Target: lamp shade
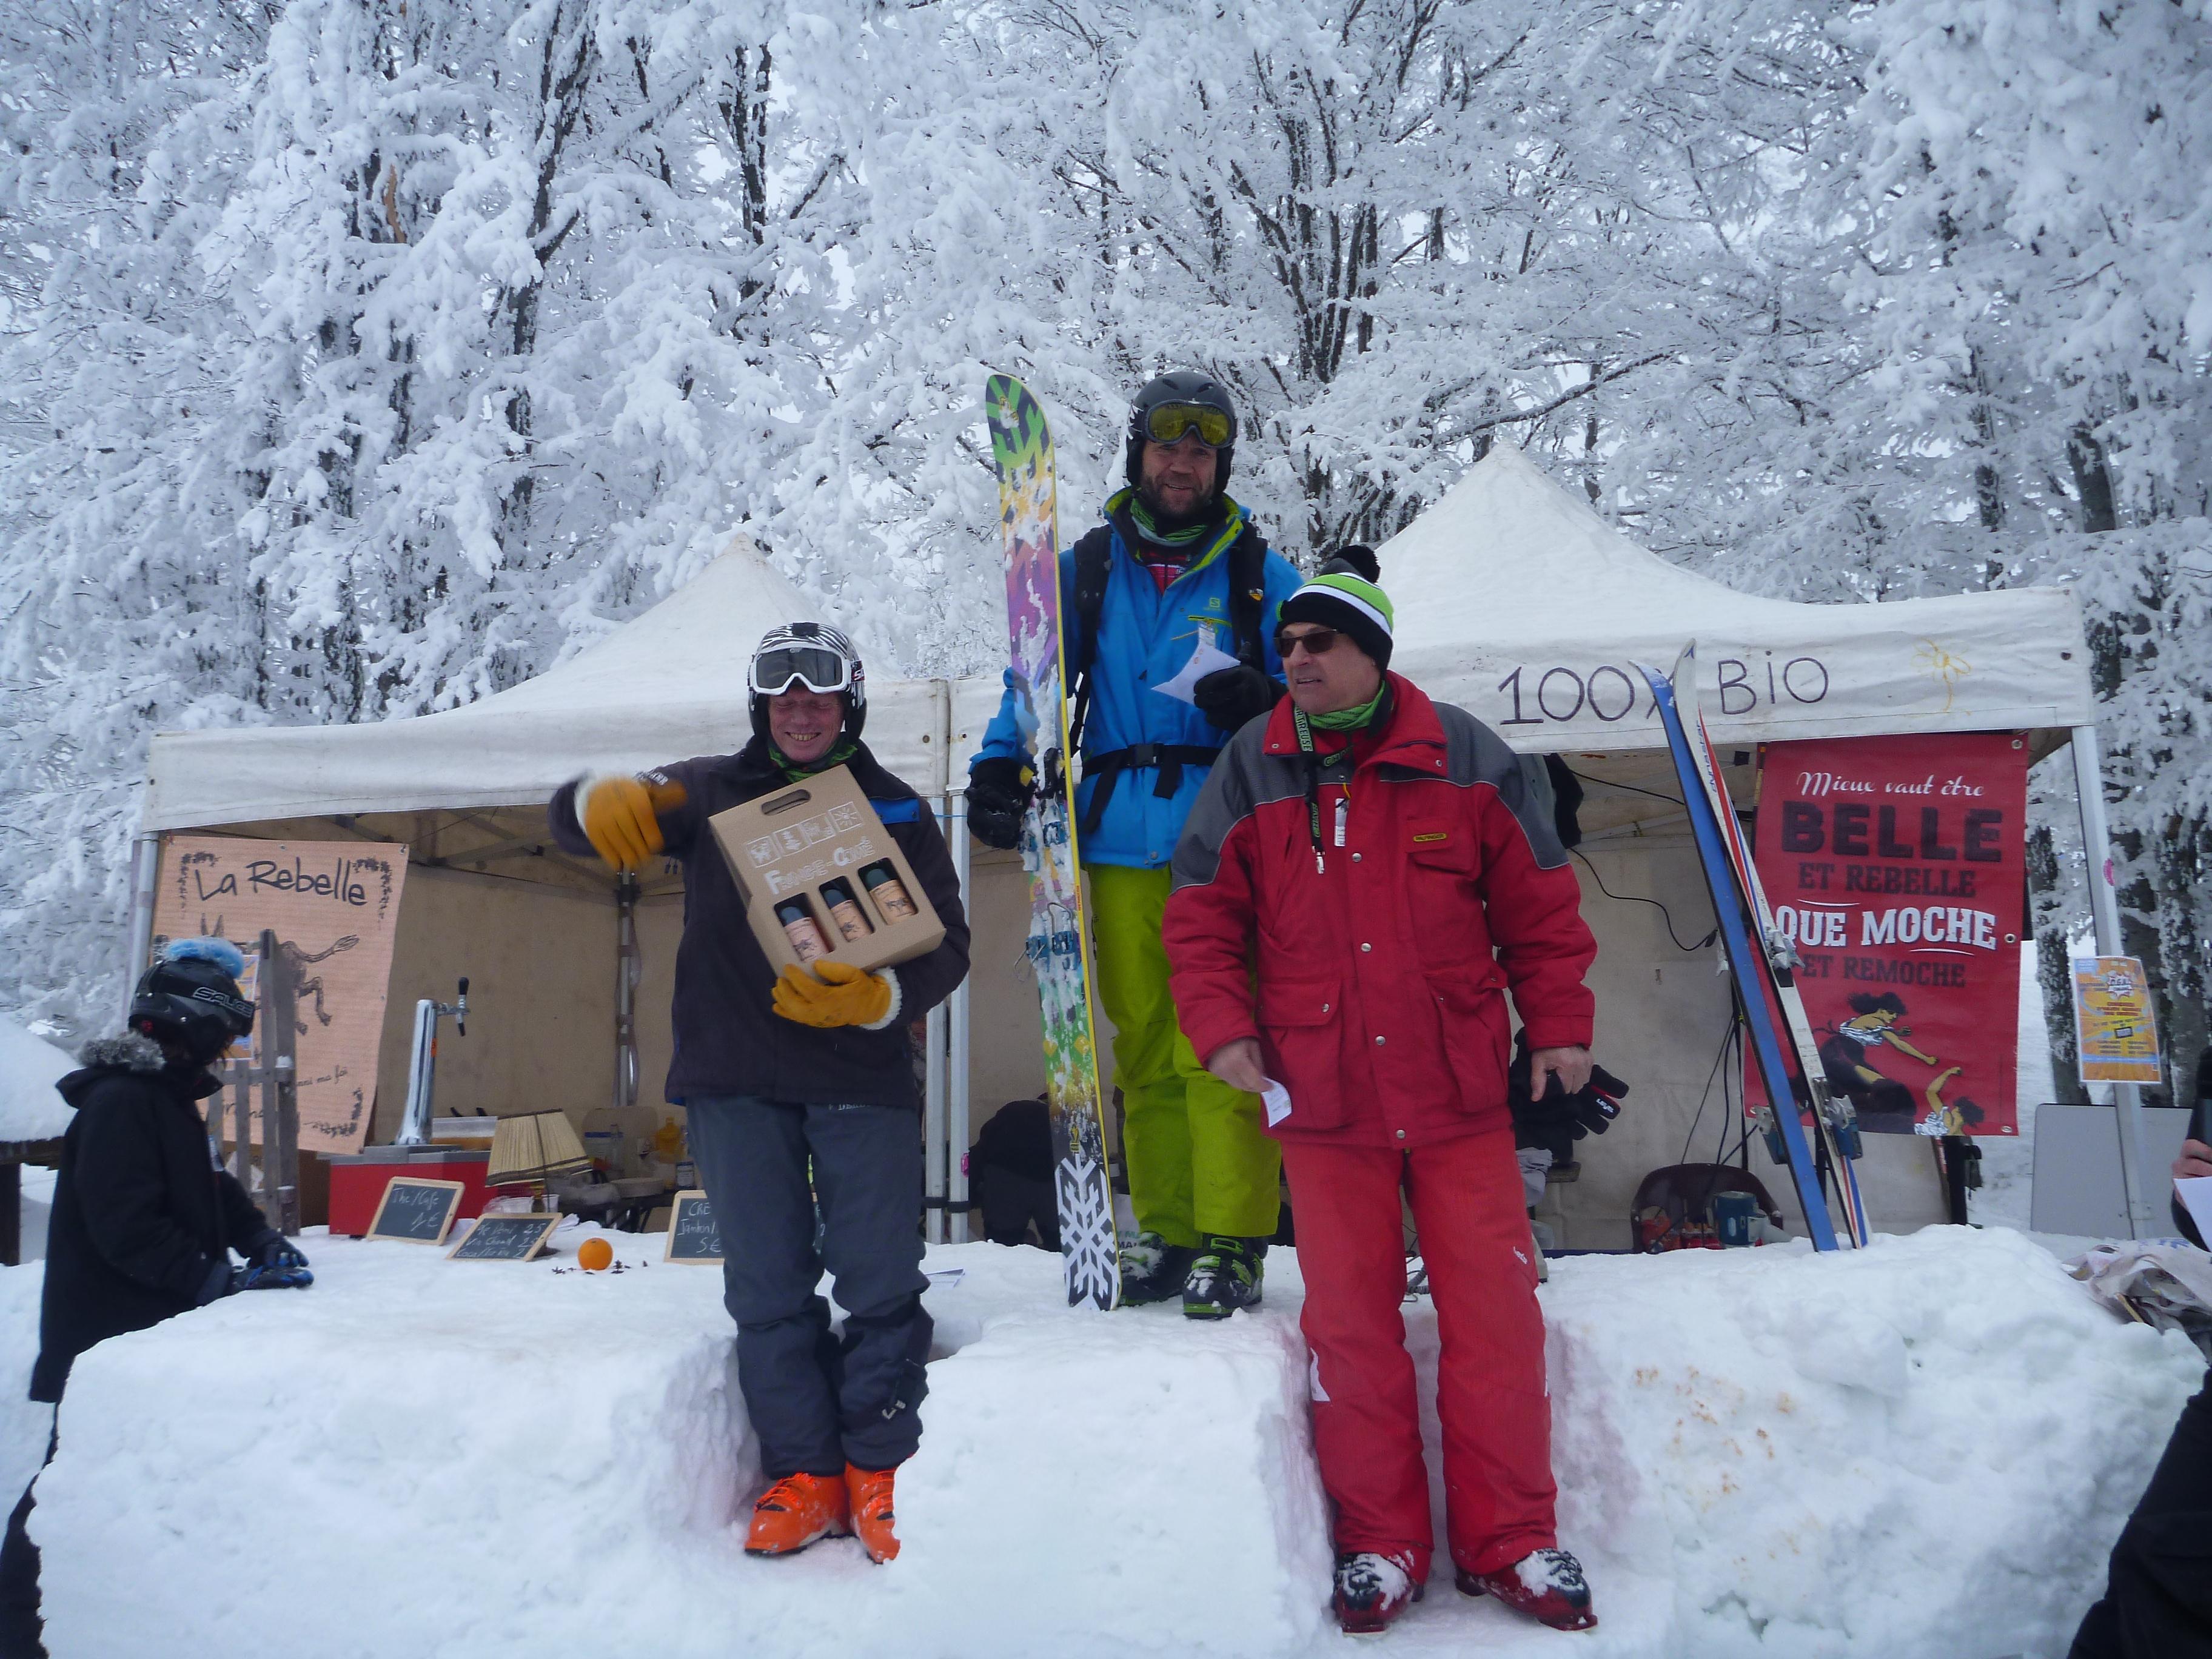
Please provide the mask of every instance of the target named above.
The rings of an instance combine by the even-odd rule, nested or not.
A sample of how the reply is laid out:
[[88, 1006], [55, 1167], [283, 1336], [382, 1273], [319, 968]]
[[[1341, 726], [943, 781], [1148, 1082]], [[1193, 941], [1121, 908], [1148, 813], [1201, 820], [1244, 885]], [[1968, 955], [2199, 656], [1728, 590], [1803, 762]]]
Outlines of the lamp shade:
[[575, 1131], [563, 1112], [550, 1111], [499, 1117], [494, 1133], [486, 1179], [489, 1186], [538, 1181], [589, 1170], [592, 1166]]

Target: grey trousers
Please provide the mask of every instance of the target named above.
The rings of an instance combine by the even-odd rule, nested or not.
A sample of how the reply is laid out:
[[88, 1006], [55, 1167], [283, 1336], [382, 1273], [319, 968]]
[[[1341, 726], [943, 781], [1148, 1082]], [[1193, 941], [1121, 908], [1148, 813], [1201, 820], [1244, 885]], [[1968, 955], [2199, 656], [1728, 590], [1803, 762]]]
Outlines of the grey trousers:
[[[805, 1105], [738, 1096], [691, 1097], [686, 1103], [691, 1152], [713, 1206], [724, 1247], [725, 1304], [737, 1325], [739, 1383], [769, 1478], [799, 1473], [838, 1476], [848, 1463], [870, 1471], [893, 1468], [917, 1449], [933, 1323], [923, 1306], [920, 1218], [923, 1176], [921, 1127], [915, 1111], [886, 1107]], [[847, 1318], [841, 1337], [830, 1333], [830, 1307], [816, 1290], [826, 1265]], [[817, 1251], [816, 1200], [823, 1224]]]

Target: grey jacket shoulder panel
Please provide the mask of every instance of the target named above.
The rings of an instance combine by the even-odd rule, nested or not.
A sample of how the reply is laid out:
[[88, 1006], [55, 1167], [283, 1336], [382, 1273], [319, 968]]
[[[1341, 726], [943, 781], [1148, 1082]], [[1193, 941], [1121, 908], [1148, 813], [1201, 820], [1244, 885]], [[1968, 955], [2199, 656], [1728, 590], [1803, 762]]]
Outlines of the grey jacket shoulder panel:
[[1242, 726], [1215, 761], [1186, 822], [1171, 862], [1174, 888], [1211, 883], [1218, 869], [1221, 849], [1236, 824], [1267, 802], [1303, 797], [1304, 784], [1302, 762], [1293, 757], [1267, 755], [1264, 745], [1270, 717], [1260, 714]]
[[1569, 857], [1557, 834], [1554, 799], [1540, 757], [1516, 755], [1492, 726], [1455, 705], [1436, 702], [1431, 704], [1448, 739], [1447, 777], [1460, 787], [1489, 784], [1522, 826], [1539, 867], [1547, 870], [1565, 866]]

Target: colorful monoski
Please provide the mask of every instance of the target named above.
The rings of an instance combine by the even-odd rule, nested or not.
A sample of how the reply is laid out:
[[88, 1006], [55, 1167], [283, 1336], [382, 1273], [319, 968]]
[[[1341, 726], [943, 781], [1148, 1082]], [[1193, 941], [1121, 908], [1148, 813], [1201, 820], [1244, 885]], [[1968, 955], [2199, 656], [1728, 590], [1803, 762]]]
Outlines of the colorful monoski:
[[1042, 410], [1018, 380], [994, 374], [986, 384], [986, 406], [1000, 492], [1006, 570], [1009, 635], [1017, 719], [1024, 747], [1036, 760], [1040, 783], [1024, 820], [1020, 848], [1031, 880], [1031, 906], [1026, 946], [1038, 983], [1042, 1012], [1048, 1099], [1055, 1158], [1054, 1186], [1069, 1304], [1111, 1309], [1119, 1299], [1118, 1252], [1091, 1000], [1090, 945], [1079, 865], [1073, 796], [1077, 780], [1067, 757], [1067, 723], [1053, 442]]

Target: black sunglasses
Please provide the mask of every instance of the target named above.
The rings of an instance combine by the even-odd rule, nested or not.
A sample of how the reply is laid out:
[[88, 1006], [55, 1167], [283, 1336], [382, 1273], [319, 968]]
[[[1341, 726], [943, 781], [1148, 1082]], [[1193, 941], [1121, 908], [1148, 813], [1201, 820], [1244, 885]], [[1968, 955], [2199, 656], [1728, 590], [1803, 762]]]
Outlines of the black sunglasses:
[[1304, 647], [1310, 655], [1322, 655], [1331, 652], [1344, 636], [1340, 630], [1326, 628], [1315, 628], [1309, 632], [1294, 636], [1279, 630], [1274, 641], [1279, 657], [1287, 661], [1294, 647]]

